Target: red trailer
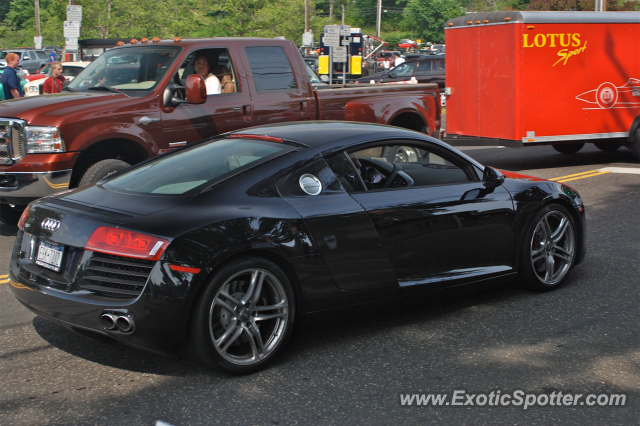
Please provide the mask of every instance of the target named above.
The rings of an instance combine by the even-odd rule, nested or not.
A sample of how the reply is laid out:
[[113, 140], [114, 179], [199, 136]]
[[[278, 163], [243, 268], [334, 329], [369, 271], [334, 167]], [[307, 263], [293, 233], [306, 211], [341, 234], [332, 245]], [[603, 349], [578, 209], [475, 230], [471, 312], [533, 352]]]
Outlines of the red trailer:
[[447, 21], [445, 37], [447, 47], [446, 84], [447, 103], [446, 120], [447, 141], [459, 144], [468, 137], [474, 137], [485, 145], [523, 146], [550, 144], [561, 153], [575, 153], [587, 142], [595, 143], [598, 148], [607, 151], [627, 145], [640, 160], [640, 12], [524, 12], [511, 11], [472, 14]]

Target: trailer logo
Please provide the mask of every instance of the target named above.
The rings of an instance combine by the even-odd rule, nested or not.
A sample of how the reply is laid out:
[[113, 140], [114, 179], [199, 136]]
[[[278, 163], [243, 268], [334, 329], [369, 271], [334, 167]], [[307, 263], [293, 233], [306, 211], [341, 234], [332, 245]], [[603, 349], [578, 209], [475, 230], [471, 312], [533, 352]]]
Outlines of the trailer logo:
[[585, 51], [587, 46], [587, 42], [586, 39], [581, 47], [580, 35], [579, 33], [559, 34], [555, 34], [537, 34], [533, 37], [533, 41], [529, 41], [529, 34], [523, 34], [523, 47], [526, 48], [537, 47], [541, 48], [547, 46], [552, 48], [559, 47], [575, 47], [575, 49], [561, 49], [557, 54], [561, 58], [552, 65], [553, 67], [564, 60], [563, 64], [565, 66], [570, 57], [577, 55]]
[[630, 78], [627, 83], [621, 86], [616, 86], [609, 82], [602, 83], [597, 89], [591, 90], [578, 95], [576, 99], [593, 105], [592, 106], [583, 108], [584, 110], [595, 109], [626, 108], [636, 108], [640, 106], [640, 79]]

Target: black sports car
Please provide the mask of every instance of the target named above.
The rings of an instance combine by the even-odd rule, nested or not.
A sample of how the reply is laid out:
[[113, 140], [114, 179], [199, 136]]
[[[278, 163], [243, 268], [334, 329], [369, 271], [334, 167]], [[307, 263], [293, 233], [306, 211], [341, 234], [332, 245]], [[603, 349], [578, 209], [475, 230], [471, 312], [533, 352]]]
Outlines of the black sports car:
[[41, 317], [83, 333], [102, 333], [131, 346], [161, 353], [174, 354], [185, 344], [198, 361], [233, 373], [255, 372], [273, 360], [286, 344], [296, 316], [314, 311], [479, 282], [509, 282], [542, 291], [556, 288], [585, 256], [585, 212], [579, 193], [564, 184], [500, 172], [481, 165], [454, 148], [423, 134], [394, 127], [350, 122], [309, 122], [256, 127], [198, 142], [111, 175], [92, 186], [68, 191], [32, 202], [22, 215], [10, 266], [10, 284], [18, 300]]

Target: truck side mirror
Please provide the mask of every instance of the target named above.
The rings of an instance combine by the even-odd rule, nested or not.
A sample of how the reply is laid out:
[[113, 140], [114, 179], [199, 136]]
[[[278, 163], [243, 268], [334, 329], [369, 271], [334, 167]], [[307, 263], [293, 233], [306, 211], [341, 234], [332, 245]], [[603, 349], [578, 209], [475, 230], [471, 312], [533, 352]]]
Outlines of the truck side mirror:
[[207, 96], [207, 92], [205, 82], [201, 76], [196, 74], [191, 75], [187, 76], [186, 83], [186, 93], [187, 103], [192, 104], [201, 104], [206, 102]]
[[170, 83], [165, 89], [163, 93], [163, 102], [164, 106], [169, 107], [174, 107], [182, 103], [187, 103], [183, 100], [184, 96], [183, 92], [180, 91], [184, 89], [184, 86], [181, 86], [174, 83]]
[[505, 179], [504, 175], [496, 169], [485, 165], [483, 176], [483, 185], [488, 189], [492, 189], [497, 187], [503, 184]]
[[320, 80], [325, 83], [329, 83], [329, 78], [328, 76], [323, 74], [323, 75], [320, 76]]

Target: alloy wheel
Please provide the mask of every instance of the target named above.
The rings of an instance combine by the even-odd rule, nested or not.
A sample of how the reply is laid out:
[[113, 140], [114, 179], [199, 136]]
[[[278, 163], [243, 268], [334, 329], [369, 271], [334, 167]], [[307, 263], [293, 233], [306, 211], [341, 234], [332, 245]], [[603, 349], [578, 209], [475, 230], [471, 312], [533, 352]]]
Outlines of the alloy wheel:
[[575, 232], [570, 218], [563, 212], [554, 210], [542, 217], [534, 230], [531, 242], [531, 264], [534, 272], [539, 281], [546, 285], [554, 285], [560, 282], [568, 273], [572, 265], [575, 254]]

